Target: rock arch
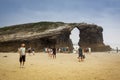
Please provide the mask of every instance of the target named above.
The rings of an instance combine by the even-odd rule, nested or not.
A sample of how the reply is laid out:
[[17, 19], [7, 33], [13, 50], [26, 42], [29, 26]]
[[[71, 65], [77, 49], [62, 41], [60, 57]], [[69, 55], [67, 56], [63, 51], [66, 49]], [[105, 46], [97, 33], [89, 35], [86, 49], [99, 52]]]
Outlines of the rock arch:
[[[19, 44], [24, 43], [28, 46], [27, 47], [31, 46], [35, 48], [36, 51], [43, 51], [43, 48], [47, 47], [51, 47], [56, 46], [57, 48], [62, 47], [69, 47], [70, 51], [71, 50], [73, 49], [73, 45], [71, 40], [70, 37], [71, 32], [74, 28], [78, 28], [80, 31], [80, 35], [79, 46], [86, 47], [91, 47], [92, 49], [92, 51], [107, 51], [111, 49], [110, 47], [105, 45], [103, 42], [103, 28], [94, 24], [78, 23], [59, 23], [49, 22], [50, 26], [48, 24], [48, 21], [46, 24], [44, 21], [44, 25], [46, 28], [42, 27], [42, 28], [47, 29], [41, 32], [40, 28], [35, 26], [39, 25], [37, 26], [41, 26], [43, 25], [42, 21], [41, 23], [30, 24], [26, 24], [14, 26], [11, 26], [12, 29], [11, 29], [8, 27], [7, 29], [1, 28], [0, 31], [2, 31], [0, 34], [0, 51], [4, 52], [17, 51], [17, 48], [21, 45]], [[21, 30], [20, 27], [21, 27], [26, 30]], [[18, 29], [18, 31], [14, 31]], [[52, 27], [54, 25], [56, 26]], [[46, 27], [47, 26], [49, 26], [50, 27]], [[5, 31], [2, 30], [7, 30]]]
[[[72, 28], [68, 29], [68, 31], [66, 31], [62, 34], [64, 34], [68, 33], [66, 37], [67, 38], [69, 38], [65, 41], [68, 42], [69, 45], [65, 45], [65, 46], [69, 46], [72, 51], [73, 47], [72, 42], [68, 36], [70, 36], [71, 32], [74, 28], [77, 28], [80, 32], [79, 37], [80, 37], [78, 45], [84, 47], [82, 48], [87, 48], [88, 47], [92, 48], [92, 51], [109, 51], [111, 49], [110, 46], [105, 45], [103, 41], [104, 41], [103, 39], [103, 35], [102, 31], [103, 33], [103, 28], [100, 26], [96, 26], [98, 25], [92, 24], [81, 23], [79, 24], [72, 25]], [[60, 44], [62, 43], [58, 43], [58, 45]], [[61, 44], [63, 45], [66, 43]]]

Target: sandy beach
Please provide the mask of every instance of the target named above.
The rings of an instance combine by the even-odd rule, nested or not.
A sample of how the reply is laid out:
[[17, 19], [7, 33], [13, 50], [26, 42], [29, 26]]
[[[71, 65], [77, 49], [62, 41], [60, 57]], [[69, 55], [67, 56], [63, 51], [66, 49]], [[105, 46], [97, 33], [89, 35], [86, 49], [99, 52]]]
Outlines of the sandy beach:
[[84, 62], [78, 62], [77, 58], [77, 54], [64, 54], [58, 53], [57, 55], [57, 59], [53, 59], [49, 58], [47, 54], [43, 53], [35, 53], [37, 54], [30, 56], [31, 55], [27, 55], [25, 67], [24, 68], [20, 68], [19, 63], [19, 55], [16, 53], [0, 53], [0, 80], [120, 80], [120, 53], [112, 53], [102, 52], [98, 52], [96, 53], [92, 53], [91, 55], [87, 54], [86, 53], [86, 58]]

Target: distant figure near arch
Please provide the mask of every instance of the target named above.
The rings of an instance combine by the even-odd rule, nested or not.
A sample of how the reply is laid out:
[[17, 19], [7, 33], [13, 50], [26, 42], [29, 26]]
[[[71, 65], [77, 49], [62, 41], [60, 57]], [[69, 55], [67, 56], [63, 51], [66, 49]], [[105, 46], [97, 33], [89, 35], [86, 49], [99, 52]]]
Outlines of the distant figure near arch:
[[56, 59], [56, 48], [54, 48], [56, 47], [52, 48], [53, 54], [53, 59]]
[[82, 47], [79, 47], [78, 52], [78, 61], [80, 62], [84, 60], [85, 56], [83, 53], [83, 51]]
[[118, 54], [119, 50], [118, 47], [116, 47], [116, 51]]

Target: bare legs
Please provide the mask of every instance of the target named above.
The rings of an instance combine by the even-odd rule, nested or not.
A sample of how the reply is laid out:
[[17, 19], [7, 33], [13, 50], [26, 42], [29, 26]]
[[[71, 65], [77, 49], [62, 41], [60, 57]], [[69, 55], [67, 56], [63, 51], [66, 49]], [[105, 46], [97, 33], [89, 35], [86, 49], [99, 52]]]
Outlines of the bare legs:
[[84, 61], [83, 57], [78, 57], [78, 60], [79, 62]]
[[56, 59], [56, 55], [53, 54], [53, 59]]
[[20, 68], [23, 68], [25, 63], [26, 62], [20, 62]]

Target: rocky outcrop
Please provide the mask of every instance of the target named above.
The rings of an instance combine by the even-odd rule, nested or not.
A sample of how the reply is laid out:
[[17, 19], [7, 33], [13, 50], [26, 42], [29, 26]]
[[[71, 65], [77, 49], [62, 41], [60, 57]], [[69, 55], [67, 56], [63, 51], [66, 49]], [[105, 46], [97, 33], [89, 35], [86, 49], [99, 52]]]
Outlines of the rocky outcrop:
[[96, 25], [83, 23], [71, 23], [53, 22], [41, 22], [37, 23], [34, 23], [18, 25], [2, 28], [0, 30], [0, 51], [4, 52], [9, 51], [17, 51], [17, 49], [20, 45], [21, 43], [25, 43], [27, 48], [28, 46], [34, 47], [36, 51], [44, 51], [42, 50], [46, 47], [54, 47], [54, 46], [58, 48], [61, 47], [69, 47], [70, 51], [73, 49], [73, 45], [71, 40], [70, 38], [71, 30], [73, 30], [76, 26], [80, 31], [80, 38], [79, 45], [85, 47], [91, 47], [92, 49], [92, 51], [103, 51], [110, 50], [110, 47], [105, 46], [103, 42], [103, 38], [102, 34], [103, 28]]
[[103, 28], [94, 24], [80, 24], [76, 27], [80, 30], [80, 36], [79, 34], [80, 37], [79, 46], [83, 46], [81, 47], [85, 48], [89, 47], [92, 48], [92, 51], [105, 51], [110, 50], [110, 46], [106, 46], [103, 42], [103, 35], [102, 31], [103, 33]]

